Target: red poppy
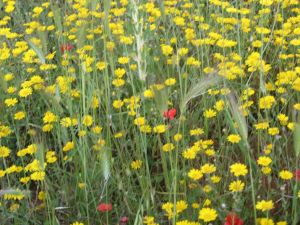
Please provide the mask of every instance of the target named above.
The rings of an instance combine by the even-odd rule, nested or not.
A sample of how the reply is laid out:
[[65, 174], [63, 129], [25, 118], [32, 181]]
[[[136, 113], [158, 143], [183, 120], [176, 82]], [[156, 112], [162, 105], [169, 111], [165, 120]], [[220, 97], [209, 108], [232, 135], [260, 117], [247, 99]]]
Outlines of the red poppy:
[[231, 213], [229, 213], [226, 217], [226, 219], [224, 225], [243, 225], [243, 220], [239, 218], [237, 214], [233, 212]]
[[127, 218], [129, 217], [124, 216], [122, 218], [121, 216], [119, 223], [120, 221], [120, 225], [126, 225], [129, 219]]
[[68, 43], [67, 44], [63, 44], [60, 46], [60, 50], [63, 54], [65, 51], [71, 51], [73, 49], [73, 45]]
[[300, 181], [300, 169], [297, 169], [294, 173], [294, 174], [296, 181]]
[[108, 203], [109, 204], [103, 203], [102, 203], [98, 205], [97, 210], [101, 212], [107, 212], [112, 210], [112, 204]]
[[175, 108], [171, 108], [173, 109], [168, 110], [163, 113], [163, 116], [169, 120], [173, 120], [175, 118], [176, 114], [176, 112], [177, 112]]

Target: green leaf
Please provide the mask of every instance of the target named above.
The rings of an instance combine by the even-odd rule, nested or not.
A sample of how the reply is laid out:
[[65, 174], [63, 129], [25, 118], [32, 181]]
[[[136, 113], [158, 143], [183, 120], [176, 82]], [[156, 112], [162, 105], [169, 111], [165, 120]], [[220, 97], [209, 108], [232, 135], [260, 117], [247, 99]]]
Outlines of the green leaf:
[[43, 53], [41, 49], [32, 42], [29, 40], [27, 40], [27, 41], [30, 46], [35, 52], [40, 60], [41, 63], [44, 64], [45, 64], [46, 61]]
[[294, 149], [296, 157], [299, 157], [300, 151], [300, 123], [296, 123], [295, 126], [294, 135], [293, 139], [294, 137]]
[[248, 129], [246, 119], [241, 110], [240, 104], [237, 101], [237, 96], [233, 94], [233, 91], [231, 91], [226, 97], [227, 101], [229, 102], [230, 110], [232, 117], [237, 124], [238, 125], [237, 129], [239, 133], [242, 137], [245, 142], [249, 141], [248, 140]]
[[202, 79], [197, 82], [192, 86], [188, 92], [183, 98], [180, 105], [180, 110], [182, 113], [184, 112], [189, 101], [193, 100], [192, 99], [197, 97], [205, 93], [207, 90], [208, 89], [218, 84], [222, 81], [222, 78], [216, 74], [210, 74], [209, 76]]

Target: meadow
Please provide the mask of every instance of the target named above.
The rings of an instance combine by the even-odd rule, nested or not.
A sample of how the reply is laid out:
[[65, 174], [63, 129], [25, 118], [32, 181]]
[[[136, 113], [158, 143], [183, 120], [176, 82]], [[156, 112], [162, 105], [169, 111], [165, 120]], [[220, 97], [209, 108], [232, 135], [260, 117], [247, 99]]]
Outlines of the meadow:
[[298, 0], [98, 0], [0, 0], [0, 225], [235, 225], [300, 225], [300, 1]]

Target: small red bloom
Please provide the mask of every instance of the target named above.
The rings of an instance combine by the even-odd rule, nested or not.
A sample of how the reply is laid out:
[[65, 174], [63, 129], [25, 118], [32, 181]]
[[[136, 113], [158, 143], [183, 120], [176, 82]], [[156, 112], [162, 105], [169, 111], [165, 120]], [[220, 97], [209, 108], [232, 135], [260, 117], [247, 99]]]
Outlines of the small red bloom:
[[71, 51], [73, 49], [73, 45], [68, 43], [66, 44], [64, 44], [60, 46], [60, 49], [63, 54], [65, 51]]
[[126, 225], [129, 219], [127, 218], [129, 217], [124, 216], [122, 218], [121, 216], [119, 223], [120, 221], [120, 225]]
[[239, 218], [237, 214], [233, 212], [229, 213], [226, 217], [226, 219], [224, 225], [243, 225], [243, 220]]
[[300, 181], [300, 169], [297, 169], [294, 173], [294, 174], [296, 181]]
[[175, 117], [177, 112], [175, 108], [171, 108], [173, 109], [168, 110], [163, 113], [163, 116], [169, 120], [173, 120]]
[[108, 203], [109, 204], [103, 203], [102, 203], [98, 205], [97, 210], [101, 212], [105, 212], [113, 210], [112, 209], [112, 204]]

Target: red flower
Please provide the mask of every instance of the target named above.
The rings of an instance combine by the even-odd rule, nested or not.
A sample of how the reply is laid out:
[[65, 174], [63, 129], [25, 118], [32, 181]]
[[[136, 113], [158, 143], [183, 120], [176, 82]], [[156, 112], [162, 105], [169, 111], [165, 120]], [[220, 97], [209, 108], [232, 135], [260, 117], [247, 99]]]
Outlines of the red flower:
[[120, 221], [120, 225], [126, 225], [129, 219], [127, 218], [129, 217], [124, 216], [122, 218], [121, 216], [119, 223]]
[[168, 110], [163, 113], [163, 116], [169, 120], [173, 120], [175, 118], [176, 114], [176, 112], [177, 112], [175, 108], [171, 108], [173, 109]]
[[112, 204], [108, 203], [109, 204], [103, 203], [102, 203], [98, 205], [97, 210], [101, 212], [105, 212], [113, 210], [112, 209]]
[[300, 169], [297, 169], [294, 173], [294, 174], [296, 181], [300, 181]]
[[239, 218], [237, 214], [233, 212], [231, 213], [229, 213], [226, 217], [226, 219], [224, 225], [243, 225], [243, 220]]
[[68, 43], [67, 44], [63, 44], [60, 46], [60, 50], [63, 54], [65, 51], [71, 51], [73, 49], [73, 45]]

